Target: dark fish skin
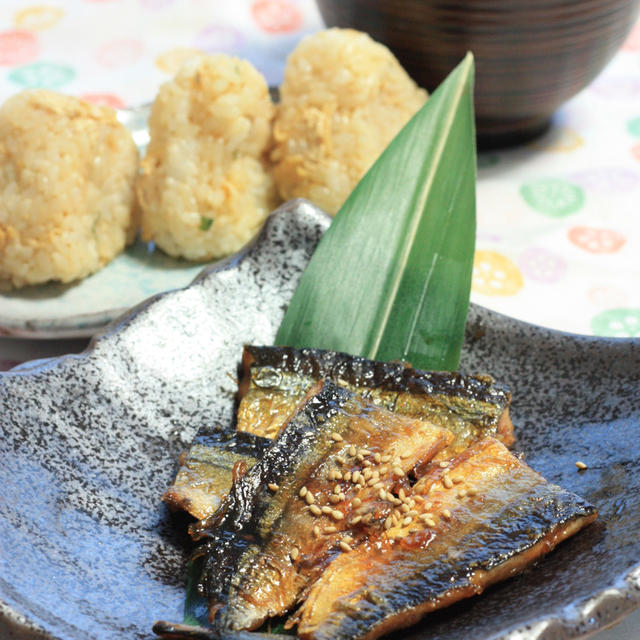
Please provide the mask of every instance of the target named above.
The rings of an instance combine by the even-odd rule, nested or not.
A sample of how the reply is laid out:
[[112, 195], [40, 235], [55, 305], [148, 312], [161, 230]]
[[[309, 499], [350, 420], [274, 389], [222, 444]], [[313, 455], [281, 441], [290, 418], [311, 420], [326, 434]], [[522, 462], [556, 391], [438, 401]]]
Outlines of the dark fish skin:
[[[382, 538], [363, 544], [352, 552], [336, 558], [311, 589], [308, 598], [297, 615], [299, 637], [305, 640], [339, 640], [374, 639], [395, 629], [412, 625], [429, 612], [481, 592], [489, 585], [518, 573], [596, 517], [596, 509], [579, 497], [546, 481], [514, 456], [498, 441], [490, 438], [473, 445], [450, 464], [450, 470], [434, 470], [415, 485], [413, 495], [425, 496], [432, 523], [426, 524], [418, 517], [407, 527], [397, 526], [388, 530]], [[468, 491], [472, 486], [474, 495], [461, 497], [461, 488]], [[446, 487], [444, 477], [456, 479], [452, 487]]]
[[[231, 630], [256, 629], [269, 617], [282, 615], [291, 609], [332, 559], [342, 551], [340, 545], [347, 530], [355, 537], [360, 527], [351, 523], [358, 508], [372, 509], [371, 520], [377, 507], [376, 498], [379, 489], [351, 479], [336, 479], [333, 474], [339, 469], [364, 468], [364, 461], [389, 450], [403, 474], [418, 464], [426, 462], [451, 442], [452, 436], [446, 429], [418, 420], [394, 414], [370, 404], [349, 390], [325, 381], [312, 388], [305, 401], [258, 463], [236, 482], [214, 516], [192, 527], [192, 537], [206, 541], [198, 553], [206, 555], [200, 589], [209, 602], [214, 625], [219, 629]], [[312, 506], [299, 493], [304, 486], [313, 497]], [[314, 525], [322, 528], [322, 535], [313, 534]], [[361, 459], [349, 453], [355, 446]], [[327, 511], [314, 514], [313, 510], [322, 508]], [[390, 465], [386, 474], [394, 478]]]
[[173, 483], [161, 498], [173, 509], [183, 509], [198, 519], [203, 519], [213, 514], [232, 485], [234, 474], [244, 473], [253, 466], [272, 441], [246, 432], [227, 433], [220, 431], [196, 436], [188, 453], [181, 458], [179, 471]]
[[290, 640], [290, 636], [266, 633], [244, 632], [221, 632], [214, 629], [199, 627], [164, 621], [157, 621], [153, 627], [153, 632], [161, 638], [165, 640]]
[[420, 371], [398, 362], [383, 363], [332, 351], [265, 346], [245, 346], [242, 361], [239, 391], [238, 430], [251, 432], [266, 437], [275, 437], [289, 415], [312, 384], [321, 379], [327, 379], [356, 392], [372, 402], [400, 414], [424, 419], [449, 429], [456, 435], [455, 441], [441, 457], [448, 457], [463, 449], [473, 441], [488, 436], [496, 436], [508, 446], [514, 443], [513, 426], [509, 416], [510, 392], [488, 375], [463, 375], [459, 373]]

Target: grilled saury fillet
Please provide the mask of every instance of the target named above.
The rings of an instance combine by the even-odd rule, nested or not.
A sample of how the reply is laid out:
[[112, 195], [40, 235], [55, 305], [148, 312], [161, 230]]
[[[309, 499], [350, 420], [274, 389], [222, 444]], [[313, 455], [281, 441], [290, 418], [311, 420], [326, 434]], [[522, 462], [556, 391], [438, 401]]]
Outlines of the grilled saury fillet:
[[358, 393], [371, 402], [403, 415], [422, 418], [451, 430], [455, 436], [454, 443], [441, 455], [449, 456], [466, 447], [470, 442], [492, 434], [509, 446], [514, 442], [513, 426], [509, 417], [510, 393], [489, 375], [470, 376], [448, 372], [419, 371], [399, 362], [386, 363], [330, 351], [285, 347], [245, 346], [239, 388], [238, 430], [251, 432], [266, 437], [275, 437], [308, 389], [318, 380], [327, 379]]
[[206, 555], [201, 588], [210, 603], [210, 610], [215, 624], [222, 629], [256, 629], [269, 617], [283, 615], [303, 598], [308, 588], [337, 555], [358, 545], [369, 529], [381, 532], [394, 504], [400, 504], [400, 495], [409, 490], [408, 472], [426, 463], [452, 442], [453, 436], [450, 431], [434, 424], [392, 413], [368, 402], [353, 392], [327, 381], [315, 385], [275, 442], [265, 451], [261, 459], [236, 482], [216, 514], [192, 528], [192, 536], [206, 541], [200, 552]]
[[183, 509], [198, 519], [203, 519], [214, 513], [231, 486], [235, 476], [240, 475], [253, 466], [272, 441], [246, 432], [226, 433], [217, 431], [212, 433], [197, 435], [188, 452], [182, 456], [176, 479], [163, 496], [163, 500], [175, 509]]
[[299, 637], [309, 640], [373, 639], [398, 628], [412, 625], [427, 613], [483, 591], [488, 585], [514, 575], [597, 517], [595, 509], [577, 496], [548, 482], [515, 457], [499, 441], [489, 438], [473, 445], [459, 456], [445, 469], [434, 469], [415, 485], [403, 504], [411, 504], [410, 516], [399, 513], [381, 538], [373, 536], [351, 552], [338, 556], [314, 585], [297, 616]]

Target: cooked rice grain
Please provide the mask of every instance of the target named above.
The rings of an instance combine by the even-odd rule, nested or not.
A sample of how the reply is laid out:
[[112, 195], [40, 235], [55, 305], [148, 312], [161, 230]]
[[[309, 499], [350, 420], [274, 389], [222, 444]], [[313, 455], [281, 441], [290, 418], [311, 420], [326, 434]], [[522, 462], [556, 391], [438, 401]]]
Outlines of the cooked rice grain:
[[123, 250], [127, 240], [132, 240], [136, 231], [134, 185], [138, 162], [138, 153], [130, 133], [118, 122], [113, 109], [88, 104], [76, 98], [44, 90], [26, 90], [8, 99], [0, 109], [0, 276], [0, 288], [17, 287], [54, 280], [69, 282], [95, 272]]
[[373, 41], [368, 35], [353, 30], [333, 28], [303, 39], [288, 59], [274, 126], [275, 147], [272, 153], [275, 179], [282, 199], [301, 197], [307, 198], [330, 213], [334, 215], [360, 179], [402, 127], [427, 99], [427, 93], [415, 84], [386, 47]]
[[153, 241], [169, 255], [195, 260], [205, 260], [222, 257], [236, 251], [255, 234], [278, 201], [272, 177], [266, 168], [265, 157], [271, 138], [271, 124], [274, 109], [265, 80], [248, 62], [220, 54], [192, 58], [185, 63], [174, 79], [161, 87], [153, 105], [149, 126], [151, 137], [137, 186], [142, 213], [143, 238]]

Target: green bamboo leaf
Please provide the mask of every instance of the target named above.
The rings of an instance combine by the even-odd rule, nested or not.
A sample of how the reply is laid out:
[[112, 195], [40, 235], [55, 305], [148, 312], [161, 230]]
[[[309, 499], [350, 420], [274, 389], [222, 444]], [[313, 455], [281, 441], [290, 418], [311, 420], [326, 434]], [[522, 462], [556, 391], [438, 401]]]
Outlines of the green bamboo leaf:
[[199, 592], [197, 586], [202, 573], [204, 561], [204, 556], [189, 561], [187, 569], [187, 575], [186, 596], [184, 608], [184, 621], [186, 625], [203, 626], [209, 626], [208, 608], [208, 604], [206, 600]]
[[475, 198], [476, 164], [473, 95], [474, 60], [469, 53], [395, 138], [349, 196], [322, 239], [302, 277], [277, 334], [276, 344], [331, 349], [381, 360], [403, 359], [422, 369], [457, 370], [468, 309], [475, 243]]

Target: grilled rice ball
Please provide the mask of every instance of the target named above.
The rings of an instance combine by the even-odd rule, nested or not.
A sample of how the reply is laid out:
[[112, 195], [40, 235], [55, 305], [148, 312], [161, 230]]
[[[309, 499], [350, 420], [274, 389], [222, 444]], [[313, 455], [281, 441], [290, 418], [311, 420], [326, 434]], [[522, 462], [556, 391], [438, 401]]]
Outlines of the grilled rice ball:
[[352, 30], [332, 28], [304, 38], [287, 60], [284, 81], [280, 89], [281, 101], [278, 106], [274, 129], [275, 147], [271, 156], [274, 166], [274, 175], [280, 195], [285, 200], [295, 197], [307, 198], [331, 214], [335, 214], [360, 179], [402, 127], [427, 99], [427, 93], [416, 85], [389, 50], [363, 33]]
[[0, 261], [0, 288], [4, 289], [52, 281], [70, 282], [97, 271], [115, 257], [135, 235], [137, 228], [134, 185], [138, 166], [138, 152], [130, 133], [117, 119], [114, 109], [89, 104], [77, 98], [45, 90], [26, 90], [9, 98], [0, 108]]
[[149, 122], [150, 140], [137, 185], [137, 192], [142, 211], [142, 230], [144, 239], [153, 241], [168, 254], [193, 260], [208, 260], [223, 257], [236, 251], [254, 236], [277, 203], [277, 194], [272, 177], [266, 165], [266, 155], [269, 149], [274, 108], [264, 79], [249, 62], [221, 54], [190, 58], [172, 80], [162, 85], [154, 102]]

